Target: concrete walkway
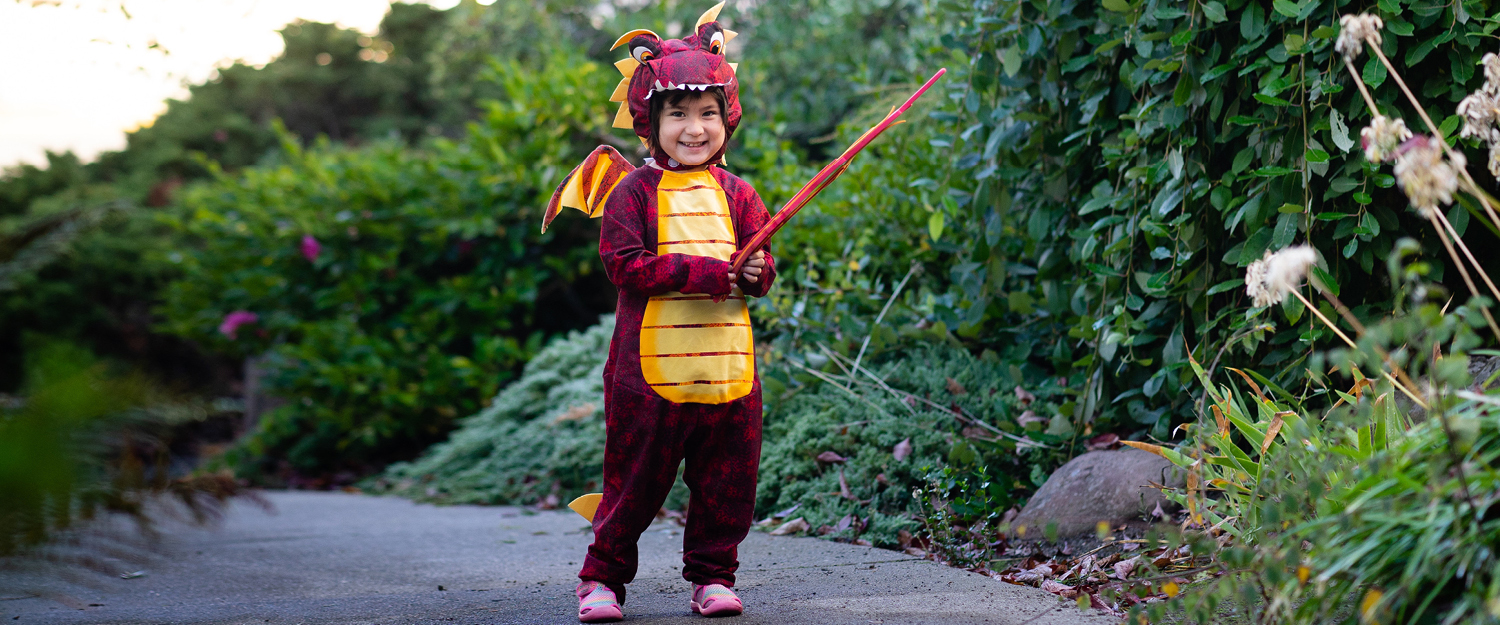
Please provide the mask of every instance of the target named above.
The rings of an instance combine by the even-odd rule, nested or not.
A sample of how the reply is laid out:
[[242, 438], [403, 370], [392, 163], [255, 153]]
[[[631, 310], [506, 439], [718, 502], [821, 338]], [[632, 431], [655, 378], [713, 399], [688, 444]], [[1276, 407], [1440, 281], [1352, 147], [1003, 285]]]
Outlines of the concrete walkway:
[[[570, 511], [534, 513], [521, 508], [418, 505], [402, 499], [319, 492], [275, 492], [267, 495], [277, 512], [269, 515], [254, 506], [236, 504], [221, 529], [186, 532], [174, 538], [173, 555], [134, 579], [107, 578], [100, 587], [74, 595], [92, 606], [80, 609], [38, 598], [0, 600], [0, 623], [155, 624], [167, 623], [384, 624], [439, 622], [470, 624], [576, 623], [575, 574], [591, 537], [586, 523]], [[1113, 623], [1113, 619], [1077, 608], [1039, 590], [1010, 585], [894, 552], [806, 538], [784, 538], [753, 532], [742, 546], [739, 592], [747, 605], [747, 615], [721, 622], [744, 624], [995, 623], [1036, 624]], [[669, 625], [702, 622], [688, 607], [690, 585], [679, 577], [681, 530], [659, 523], [641, 539], [642, 568], [626, 602], [627, 622]]]

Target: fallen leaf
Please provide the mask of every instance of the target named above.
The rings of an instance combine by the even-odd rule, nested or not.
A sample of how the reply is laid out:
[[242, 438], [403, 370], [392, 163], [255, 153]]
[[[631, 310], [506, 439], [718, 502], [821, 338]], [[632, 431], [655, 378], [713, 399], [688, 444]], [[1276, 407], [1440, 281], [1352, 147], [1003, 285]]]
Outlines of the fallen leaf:
[[566, 422], [578, 421], [594, 415], [597, 411], [597, 406], [592, 403], [586, 403], [582, 405], [571, 407], [570, 409], [554, 418], [553, 425], [557, 425]]
[[1120, 442], [1120, 437], [1112, 433], [1103, 433], [1087, 441], [1086, 446], [1087, 450], [1103, 450], [1116, 448]]
[[1130, 559], [1121, 561], [1114, 564], [1114, 577], [1122, 580], [1127, 579], [1134, 571], [1139, 564], [1140, 560], [1140, 555]]
[[904, 530], [899, 530], [897, 536], [899, 545], [904, 549], [911, 547], [912, 539], [912, 535], [909, 531], [902, 529]]
[[539, 507], [544, 510], [550, 510], [557, 509], [561, 503], [560, 499], [556, 493], [545, 496], [546, 497]]
[[961, 431], [961, 435], [967, 438], [985, 440], [994, 440], [993, 435], [984, 429], [976, 426], [966, 426]]
[[793, 513], [800, 508], [800, 503], [794, 505], [787, 509], [777, 512], [772, 515], [775, 518], [785, 518], [789, 516]]
[[1014, 390], [1017, 400], [1023, 404], [1028, 406], [1037, 399], [1036, 397], [1018, 385]]
[[1150, 514], [1154, 518], [1161, 519], [1165, 520], [1166, 514], [1162, 507], [1160, 502], [1158, 501]]
[[849, 487], [845, 478], [844, 472], [842, 466], [839, 469], [839, 476], [840, 496], [846, 499], [852, 500], [856, 500]]
[[831, 450], [820, 453], [816, 458], [819, 462], [832, 464], [835, 463], [842, 463], [846, 461], [846, 458]]
[[835, 527], [835, 531], [843, 531], [849, 529], [852, 525], [855, 517], [852, 514], [842, 517]]
[[923, 558], [927, 557], [927, 552], [922, 549], [914, 547], [909, 547], [902, 550], [905, 554]]
[[873, 543], [865, 539], [857, 539], [853, 541], [850, 543], [852, 544], [861, 546], [872, 547]]
[[1180, 587], [1174, 582], [1170, 581], [1162, 585], [1162, 591], [1170, 598], [1175, 598], [1180, 592]]
[[1072, 586], [1069, 586], [1053, 580], [1043, 580], [1040, 585], [1041, 589], [1047, 592], [1061, 595], [1066, 592], [1074, 590]]
[[798, 517], [784, 523], [769, 533], [774, 536], [780, 536], [809, 531], [811, 525], [802, 517]]
[[1053, 575], [1052, 568], [1044, 563], [1035, 567], [1016, 574], [1014, 579], [1018, 583], [1025, 583], [1040, 582], [1047, 579]]
[[962, 395], [967, 393], [967, 390], [958, 382], [953, 377], [948, 377], [946, 380], [946, 390], [953, 395]]
[[884, 473], [879, 473], [876, 477], [876, 482], [881, 485], [887, 487], [891, 485], [890, 481]]
[[1044, 417], [1037, 416], [1032, 410], [1026, 410], [1017, 417], [1017, 424], [1023, 426], [1023, 427], [1030, 423], [1050, 423], [1050, 420]]
[[139, 571], [122, 573], [118, 576], [122, 579], [133, 579], [142, 577], [146, 575], [146, 571], [142, 570]]
[[1364, 597], [1361, 602], [1360, 609], [1360, 613], [1361, 621], [1367, 623], [1375, 622], [1376, 611], [1383, 597], [1383, 591], [1376, 589], [1371, 589]]
[[896, 444], [892, 451], [895, 460], [899, 462], [904, 460], [912, 454], [913, 450], [909, 437]]

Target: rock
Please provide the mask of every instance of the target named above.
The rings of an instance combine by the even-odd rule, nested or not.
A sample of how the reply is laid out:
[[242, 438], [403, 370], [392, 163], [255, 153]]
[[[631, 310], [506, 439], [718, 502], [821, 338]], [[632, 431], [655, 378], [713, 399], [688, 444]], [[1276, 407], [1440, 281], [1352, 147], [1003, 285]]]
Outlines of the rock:
[[1143, 518], [1159, 505], [1169, 509], [1174, 505], [1148, 483], [1183, 486], [1183, 474], [1166, 459], [1134, 448], [1115, 450], [1091, 451], [1075, 458], [1055, 471], [1021, 511], [1012, 524], [1015, 532], [1029, 538], [1042, 537], [1048, 524], [1056, 523], [1059, 538], [1095, 533], [1098, 522], [1105, 521], [1114, 526]]
[[[1500, 371], [1500, 357], [1492, 356], [1470, 356], [1468, 371], [1472, 379], [1471, 385], [1468, 390], [1481, 394], [1500, 385], [1500, 381], [1494, 382], [1487, 386], [1483, 384]], [[1395, 399], [1397, 408], [1415, 422], [1424, 421], [1427, 413], [1403, 394], [1395, 391]]]

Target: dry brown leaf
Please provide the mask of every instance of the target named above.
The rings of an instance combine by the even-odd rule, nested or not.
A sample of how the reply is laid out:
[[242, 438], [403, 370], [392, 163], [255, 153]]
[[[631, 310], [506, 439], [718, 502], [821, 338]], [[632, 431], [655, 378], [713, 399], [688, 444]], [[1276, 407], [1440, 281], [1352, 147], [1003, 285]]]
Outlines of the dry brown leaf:
[[1041, 589], [1047, 592], [1060, 595], [1074, 590], [1074, 588], [1056, 581], [1048, 579], [1050, 580], [1043, 580], [1040, 585]]
[[1121, 444], [1136, 448], [1145, 451], [1164, 457], [1163, 447], [1153, 444], [1135, 441], [1123, 440], [1122, 439]]
[[953, 395], [962, 395], [967, 393], [965, 387], [953, 378], [949, 376], [946, 380], [946, 390]]
[[1114, 564], [1114, 577], [1122, 580], [1126, 579], [1134, 572], [1135, 568], [1139, 565], [1141, 557], [1137, 556], [1132, 558], [1118, 562]]
[[1276, 413], [1268, 427], [1266, 435], [1261, 445], [1260, 450], [1263, 455], [1267, 451], [1284, 424], [1283, 415], [1293, 413]]
[[1220, 409], [1217, 405], [1212, 405], [1211, 407], [1218, 429], [1218, 433], [1222, 436], [1228, 436], [1230, 433], [1230, 421], [1225, 417]]
[[597, 406], [592, 403], [586, 403], [581, 405], [575, 406], [554, 418], [552, 424], [557, 425], [565, 422], [578, 421], [594, 415], [597, 411]]
[[892, 451], [894, 457], [896, 461], [903, 461], [913, 453], [913, 449], [909, 437], [896, 444]]
[[1261, 402], [1268, 401], [1258, 384], [1242, 370], [1230, 367], [1226, 367], [1227, 370], [1232, 371], [1240, 375], [1253, 390]]
[[1116, 448], [1120, 442], [1120, 437], [1112, 433], [1103, 433], [1089, 440], [1086, 444], [1086, 449], [1091, 450], [1104, 450]]
[[1024, 406], [1028, 406], [1036, 400], [1037, 398], [1019, 385], [1015, 387], [1014, 391], [1017, 398]]
[[1036, 422], [1039, 423], [1050, 423], [1048, 418], [1037, 416], [1032, 410], [1027, 410], [1017, 417], [1017, 424], [1023, 427], [1030, 423]]
[[839, 476], [840, 496], [846, 499], [852, 500], [856, 500], [849, 488], [842, 467], [839, 467]]
[[834, 451], [826, 451], [819, 454], [816, 458], [819, 462], [827, 463], [831, 464], [836, 463], [842, 463], [846, 461], [846, 459]]
[[769, 533], [774, 536], [780, 536], [809, 531], [811, 525], [802, 517], [798, 517], [784, 523]]

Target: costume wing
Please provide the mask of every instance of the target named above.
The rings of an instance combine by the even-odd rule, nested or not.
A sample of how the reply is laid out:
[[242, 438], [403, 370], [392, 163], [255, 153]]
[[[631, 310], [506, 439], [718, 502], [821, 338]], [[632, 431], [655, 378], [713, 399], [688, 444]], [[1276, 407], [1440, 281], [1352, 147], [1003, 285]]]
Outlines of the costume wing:
[[599, 146], [559, 184], [546, 209], [542, 226], [543, 233], [563, 207], [575, 208], [585, 213], [591, 218], [600, 217], [608, 196], [623, 177], [635, 169], [616, 149], [610, 146]]
[[602, 499], [602, 493], [584, 494], [568, 504], [568, 507], [589, 521], [593, 521], [598, 506]]

